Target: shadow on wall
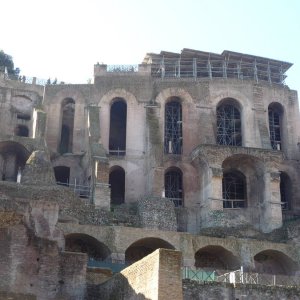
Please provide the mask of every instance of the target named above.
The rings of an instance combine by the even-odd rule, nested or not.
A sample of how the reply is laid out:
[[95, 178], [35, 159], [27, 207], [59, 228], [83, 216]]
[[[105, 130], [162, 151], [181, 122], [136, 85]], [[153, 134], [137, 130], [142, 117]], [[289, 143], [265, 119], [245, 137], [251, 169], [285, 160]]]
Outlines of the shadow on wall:
[[85, 299], [92, 300], [100, 300], [98, 299], [107, 300], [113, 299], [124, 300], [130, 299], [135, 300], [152, 300], [141, 293], [137, 293], [130, 285], [127, 278], [120, 273], [118, 273], [110, 280], [104, 283], [104, 286], [100, 287], [97, 285], [91, 285], [87, 284], [87, 298]]

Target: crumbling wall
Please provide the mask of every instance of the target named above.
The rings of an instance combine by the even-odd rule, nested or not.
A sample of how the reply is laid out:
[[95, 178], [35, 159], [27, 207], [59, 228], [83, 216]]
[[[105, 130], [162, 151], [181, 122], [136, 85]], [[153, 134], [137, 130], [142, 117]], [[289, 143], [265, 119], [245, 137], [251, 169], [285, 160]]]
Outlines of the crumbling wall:
[[169, 199], [147, 196], [149, 197], [145, 197], [138, 201], [138, 214], [140, 219], [141, 227], [154, 229], [163, 230], [177, 231], [177, 223], [174, 205]]
[[[31, 294], [42, 300], [55, 299], [83, 299], [85, 294], [85, 280], [87, 260], [86, 254], [80, 253], [61, 252], [64, 247], [63, 232], [55, 227], [58, 219], [58, 205], [55, 203], [39, 201], [26, 202], [19, 203], [19, 213], [17, 214], [10, 211], [2, 211], [1, 215], [6, 217], [1, 221], [0, 234], [0, 290], [8, 292]], [[13, 203], [18, 207], [18, 203]]]
[[287, 287], [279, 286], [264, 286], [260, 285], [240, 284], [235, 286], [232, 284], [228, 284], [216, 282], [209, 282], [201, 283], [196, 281], [190, 280], [183, 280], [183, 300], [191, 300], [189, 299], [197, 300], [207, 300], [205, 299], [217, 300], [221, 299], [228, 300], [245, 299], [254, 300], [269, 299], [267, 300], [290, 299], [296, 300], [300, 299], [300, 288], [296, 287], [286, 286]]

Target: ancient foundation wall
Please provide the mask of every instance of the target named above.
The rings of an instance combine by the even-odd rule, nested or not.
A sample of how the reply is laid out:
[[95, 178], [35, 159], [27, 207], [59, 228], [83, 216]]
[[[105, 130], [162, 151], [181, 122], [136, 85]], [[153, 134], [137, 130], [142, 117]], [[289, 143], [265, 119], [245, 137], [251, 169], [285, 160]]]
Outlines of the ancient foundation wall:
[[159, 249], [154, 252], [143, 259], [135, 263], [116, 275], [106, 282], [96, 287], [92, 286], [88, 288], [88, 299], [92, 300], [95, 299], [120, 299], [135, 300], [139, 299], [163, 300], [167, 299], [178, 300], [182, 300], [182, 283], [180, 270], [181, 266], [181, 253], [178, 251], [163, 249]]

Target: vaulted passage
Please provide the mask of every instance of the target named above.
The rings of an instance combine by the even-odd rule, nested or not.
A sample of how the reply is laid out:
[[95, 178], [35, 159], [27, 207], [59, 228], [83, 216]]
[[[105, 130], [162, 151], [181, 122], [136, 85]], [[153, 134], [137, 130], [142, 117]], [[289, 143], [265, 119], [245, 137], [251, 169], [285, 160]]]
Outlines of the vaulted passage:
[[159, 238], [145, 238], [135, 242], [127, 248], [126, 252], [125, 253], [125, 261], [128, 263], [132, 263], [137, 261], [143, 258], [159, 248], [171, 249], [175, 250], [173, 246], [167, 242]]
[[73, 234], [70, 234], [65, 237], [66, 244], [65, 245], [65, 249], [66, 251], [77, 252], [87, 253], [88, 257], [99, 261], [107, 259], [110, 256], [111, 252], [109, 248], [104, 244], [99, 241], [93, 237], [86, 234], [82, 234], [77, 233]]
[[242, 138], [241, 115], [239, 109], [238, 109], [234, 99], [224, 99], [222, 104], [218, 106], [217, 111], [217, 144], [224, 145], [238, 146], [242, 146]]
[[215, 270], [234, 270], [239, 268], [240, 266], [239, 260], [229, 251], [224, 248], [220, 246], [207, 246], [203, 248], [202, 248], [196, 252], [195, 257], [195, 267], [199, 268], [203, 268]]
[[58, 166], [54, 168], [55, 177], [57, 184], [62, 185], [64, 185], [69, 186], [70, 178], [70, 168], [65, 166]]
[[112, 155], [126, 155], [126, 137], [127, 115], [127, 105], [125, 101], [121, 98], [117, 98], [111, 106], [110, 115], [110, 121], [109, 144], [109, 153]]
[[67, 98], [62, 101], [61, 110], [62, 117], [61, 130], [61, 137], [59, 147], [59, 151], [61, 154], [68, 153], [72, 153], [73, 141], [74, 122], [75, 108], [75, 104], [74, 100], [70, 98]]
[[254, 256], [255, 267], [255, 271], [259, 273], [264, 273], [277, 275], [276, 274], [288, 275], [292, 275], [296, 272], [298, 268], [298, 264], [295, 262], [289, 257], [283, 253], [279, 251], [275, 250], [266, 250], [259, 253]]
[[170, 199], [174, 203], [175, 207], [178, 207], [183, 206], [183, 192], [182, 177], [182, 173], [180, 169], [176, 168], [172, 168], [166, 172], [165, 175], [165, 197]]
[[165, 104], [165, 124], [164, 147], [164, 152], [167, 154], [181, 154], [182, 152], [182, 108], [180, 103], [180, 99], [177, 97], [172, 97], [169, 102]]
[[118, 166], [114, 166], [116, 167], [113, 167], [109, 175], [109, 182], [111, 190], [111, 204], [113, 205], [117, 205], [121, 204], [125, 202], [125, 173], [124, 169]]

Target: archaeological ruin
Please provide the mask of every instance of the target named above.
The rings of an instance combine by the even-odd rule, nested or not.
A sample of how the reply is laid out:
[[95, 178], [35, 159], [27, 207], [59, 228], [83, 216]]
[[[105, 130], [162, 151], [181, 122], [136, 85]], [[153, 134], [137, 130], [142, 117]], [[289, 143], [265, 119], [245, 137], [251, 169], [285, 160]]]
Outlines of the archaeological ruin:
[[94, 64], [94, 83], [81, 84], [55, 83], [0, 73], [0, 275], [0, 299], [92, 299], [157, 299], [161, 300], [216, 299], [300, 299], [300, 119], [297, 92], [286, 85], [287, 72], [293, 64], [287, 62], [229, 51], [218, 54], [184, 48], [180, 53], [162, 52], [148, 53], [139, 65], [116, 65]]

